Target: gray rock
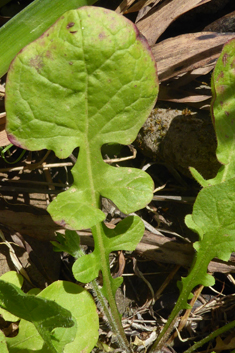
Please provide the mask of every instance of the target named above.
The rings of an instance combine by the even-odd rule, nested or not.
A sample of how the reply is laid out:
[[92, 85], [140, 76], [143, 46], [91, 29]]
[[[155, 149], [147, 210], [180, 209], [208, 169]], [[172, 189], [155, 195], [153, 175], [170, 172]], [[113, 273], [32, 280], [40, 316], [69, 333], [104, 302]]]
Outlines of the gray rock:
[[152, 160], [162, 162], [172, 166], [186, 176], [191, 176], [188, 168], [191, 166], [197, 169], [206, 179], [213, 178], [219, 169], [220, 165], [216, 158], [216, 139], [213, 126], [208, 112], [202, 111], [190, 111], [187, 109], [181, 110], [165, 108], [158, 108], [153, 110], [146, 122], [140, 131], [135, 142], [136, 147], [141, 150], [143, 154], [151, 158]]

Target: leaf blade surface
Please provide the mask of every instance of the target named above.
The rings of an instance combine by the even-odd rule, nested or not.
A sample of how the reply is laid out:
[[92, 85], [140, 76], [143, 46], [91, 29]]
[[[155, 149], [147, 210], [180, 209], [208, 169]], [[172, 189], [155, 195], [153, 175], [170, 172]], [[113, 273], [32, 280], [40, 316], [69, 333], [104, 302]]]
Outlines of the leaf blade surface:
[[158, 87], [155, 61], [145, 40], [141, 36], [133, 23], [111, 11], [99, 8], [84, 7], [66, 13], [36, 41], [27, 46], [14, 60], [9, 71], [6, 92], [7, 126], [8, 136], [13, 143], [27, 149], [34, 150], [45, 148], [54, 150], [57, 156], [61, 158], [69, 157], [75, 147], [80, 146], [78, 160], [72, 171], [75, 183], [69, 190], [59, 195], [50, 205], [48, 209], [55, 221], [63, 226], [72, 229], [90, 228], [106, 217], [97, 207], [100, 196], [110, 197], [124, 213], [133, 212], [149, 203], [152, 197], [153, 183], [150, 177], [141, 170], [110, 167], [103, 162], [100, 149], [104, 143], [115, 143], [128, 144], [133, 141], [157, 99]]

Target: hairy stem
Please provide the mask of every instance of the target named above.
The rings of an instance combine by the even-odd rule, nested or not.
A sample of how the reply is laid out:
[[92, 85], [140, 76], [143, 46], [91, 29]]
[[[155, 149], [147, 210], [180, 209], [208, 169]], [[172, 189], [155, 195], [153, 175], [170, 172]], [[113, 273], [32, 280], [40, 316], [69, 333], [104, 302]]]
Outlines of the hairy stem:
[[[91, 287], [95, 297], [99, 303], [103, 312], [107, 319], [110, 327], [112, 331], [116, 336], [117, 341], [120, 347], [123, 351], [123, 353], [129, 353], [133, 351], [129, 347], [129, 343], [126, 338], [122, 325], [116, 303], [113, 293], [110, 279], [111, 277], [109, 266], [109, 262], [108, 264], [104, 255], [103, 263], [107, 265], [105, 266], [103, 266], [104, 270], [103, 270], [103, 281], [106, 281], [106, 291], [109, 296], [106, 300], [102, 292], [97, 283], [96, 279], [90, 282]], [[86, 256], [83, 250], [80, 247], [77, 251], [77, 258], [81, 257]], [[101, 233], [103, 230], [101, 226]], [[107, 289], [107, 288], [109, 288], [109, 293]], [[107, 266], [106, 270], [105, 268]]]
[[[121, 325], [121, 331], [120, 333], [120, 329], [116, 324], [115, 320], [109, 307], [106, 299], [103, 295], [95, 279], [90, 283], [91, 285], [93, 290], [96, 297], [107, 319], [111, 329], [116, 335], [119, 345], [124, 351], [129, 352], [129, 345], [124, 333], [124, 340], [123, 337], [123, 329]], [[119, 317], [117, 321], [120, 321]]]

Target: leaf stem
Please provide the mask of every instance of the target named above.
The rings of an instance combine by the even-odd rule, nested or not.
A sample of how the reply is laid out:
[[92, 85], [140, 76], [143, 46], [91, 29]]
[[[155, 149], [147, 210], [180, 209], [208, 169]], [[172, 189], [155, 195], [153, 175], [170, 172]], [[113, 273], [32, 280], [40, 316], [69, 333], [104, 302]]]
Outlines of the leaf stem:
[[[109, 259], [106, 254], [106, 252], [104, 240], [106, 236], [103, 229], [103, 224], [100, 222], [91, 228], [95, 242], [95, 248], [97, 247], [99, 249], [101, 268], [103, 278], [103, 282], [105, 287], [106, 295], [110, 308], [110, 314], [108, 314], [107, 318], [110, 317], [110, 325], [113, 331], [116, 335], [121, 349], [126, 353], [130, 353], [129, 343], [124, 332], [120, 318], [120, 315], [116, 303], [111, 282], [112, 278], [110, 272]], [[95, 155], [95, 148], [92, 148], [90, 144], [86, 141], [87, 148], [84, 152], [86, 155], [86, 166], [89, 183], [89, 188], [91, 191], [91, 198], [93, 206], [99, 209], [101, 208], [100, 196], [96, 191], [94, 180], [94, 173], [91, 159], [91, 155], [90, 151], [93, 151], [92, 158], [98, 163], [104, 163], [101, 154], [100, 150], [97, 151], [97, 155]], [[106, 306], [104, 304], [104, 310], [107, 314]], [[100, 295], [101, 303], [104, 302]], [[87, 127], [87, 136], [88, 134], [88, 125]], [[81, 148], [80, 153], [83, 153]]]
[[105, 299], [103, 295], [97, 285], [95, 289], [96, 291], [97, 297], [101, 304], [105, 314], [106, 315], [113, 332], [117, 335], [117, 339], [121, 349], [123, 350], [123, 352], [129, 353], [131, 352], [130, 348], [129, 343], [124, 332], [120, 318], [120, 316], [113, 293], [111, 281], [111, 277], [109, 263], [107, 259], [104, 245], [103, 240], [103, 228], [101, 223], [94, 226], [97, 237], [98, 243], [97, 245], [99, 246], [101, 259], [102, 269], [103, 283], [105, 284], [105, 288], [108, 302], [109, 303], [110, 311], [105, 303]]
[[149, 352], [149, 353], [153, 353], [161, 351], [161, 349], [164, 345], [173, 329], [176, 321], [181, 310], [179, 310], [179, 308], [181, 309], [181, 305], [177, 302], [165, 325], [163, 329], [159, 335], [157, 339], [151, 348]]
[[202, 346], [206, 343], [210, 341], [223, 333], [229, 330], [230, 330], [235, 327], [235, 320], [216, 330], [200, 341], [196, 343], [191, 347], [184, 352], [185, 353], [191, 353], [195, 351], [198, 348]]
[[[97, 299], [107, 319], [112, 331], [117, 335], [117, 340], [119, 344], [120, 348], [122, 348], [124, 351], [129, 352], [129, 344], [126, 338], [125, 333], [124, 336], [124, 340], [123, 337], [123, 329], [121, 325], [121, 331], [119, 327], [117, 327], [116, 322], [113, 316], [111, 311], [108, 306], [106, 298], [103, 295], [95, 279], [91, 283], [92, 288]], [[118, 322], [120, 322], [120, 320], [118, 317]]]

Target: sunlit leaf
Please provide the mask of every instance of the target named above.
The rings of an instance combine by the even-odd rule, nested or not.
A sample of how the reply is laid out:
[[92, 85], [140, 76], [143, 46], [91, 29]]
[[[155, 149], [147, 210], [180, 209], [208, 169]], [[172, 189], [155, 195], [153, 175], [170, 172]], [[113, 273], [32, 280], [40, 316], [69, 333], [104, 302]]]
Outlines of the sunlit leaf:
[[69, 190], [60, 194], [50, 205], [48, 209], [54, 220], [64, 226], [74, 229], [88, 228], [102, 221], [106, 217], [98, 207], [100, 195], [111, 199], [124, 213], [132, 212], [145, 206], [152, 198], [153, 183], [149, 175], [140, 170], [128, 168], [114, 168], [103, 161], [100, 150], [102, 145], [108, 142], [126, 144], [132, 143], [156, 101], [158, 89], [155, 61], [146, 42], [132, 23], [120, 15], [105, 9], [92, 7], [84, 7], [66, 13], [47, 31], [37, 40], [22, 50], [12, 63], [8, 76], [6, 92], [7, 128], [9, 140], [25, 149], [36, 150], [45, 148], [54, 150], [58, 157], [65, 158], [78, 146], [80, 146], [78, 160], [72, 171], [75, 183]]

